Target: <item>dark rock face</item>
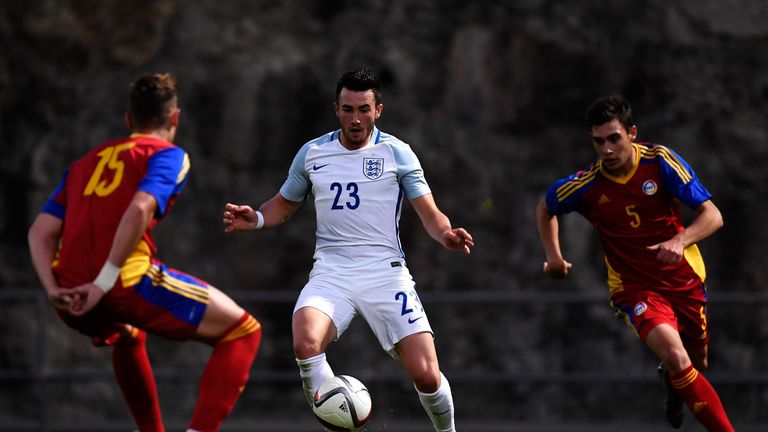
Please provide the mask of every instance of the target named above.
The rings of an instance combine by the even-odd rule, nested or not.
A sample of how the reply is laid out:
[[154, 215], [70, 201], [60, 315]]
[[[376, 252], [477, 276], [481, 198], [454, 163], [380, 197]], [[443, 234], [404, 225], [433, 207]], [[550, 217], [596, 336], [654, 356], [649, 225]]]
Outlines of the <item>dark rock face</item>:
[[[441, 298], [484, 290], [538, 296], [577, 293], [607, 294], [599, 245], [591, 228], [576, 215], [562, 219], [562, 245], [576, 269], [567, 281], [549, 282], [540, 273], [543, 258], [534, 221], [534, 205], [553, 181], [583, 167], [594, 157], [582, 120], [587, 105], [597, 97], [622, 92], [632, 102], [641, 139], [666, 144], [685, 157], [711, 191], [725, 218], [725, 228], [702, 244], [712, 294], [712, 373], [768, 372], [767, 303], [717, 303], [717, 292], [764, 293], [768, 278], [765, 254], [768, 178], [768, 3], [757, 0], [644, 1], [630, 2], [528, 0], [496, 4], [456, 1], [225, 1], [36, 1], [0, 4], [0, 288], [39, 289], [26, 252], [26, 230], [69, 162], [101, 141], [127, 134], [122, 120], [128, 83], [143, 71], [170, 71], [178, 77], [183, 118], [176, 142], [192, 156], [192, 176], [171, 217], [156, 228], [161, 259], [232, 292], [263, 290], [287, 297], [283, 303], [247, 302], [246, 306], [265, 324], [267, 334], [253, 372], [295, 372], [290, 343], [291, 301], [305, 283], [314, 246], [314, 218], [311, 202], [280, 229], [236, 236], [223, 236], [219, 217], [225, 201], [259, 204], [276, 193], [297, 150], [305, 142], [338, 126], [332, 108], [336, 80], [344, 70], [365, 65], [380, 72], [384, 85], [384, 112], [378, 126], [411, 144], [421, 161], [439, 206], [456, 225], [470, 229], [478, 245], [470, 258], [446, 252], [430, 239], [408, 205], [403, 213], [401, 236], [411, 269], [435, 327], [441, 363], [446, 373], [462, 371], [453, 386], [462, 421], [482, 418], [511, 423], [552, 421], [661, 422], [655, 383], [584, 384], [520, 381], [520, 377], [582, 372], [651, 374], [654, 361], [600, 301], [582, 303], [448, 302]], [[0, 309], [3, 344], [0, 368], [31, 370], [39, 366], [34, 306], [21, 300]], [[370, 378], [379, 370], [402, 373], [377, 347], [367, 329], [355, 327], [329, 352], [337, 371]], [[87, 348], [87, 342], [50, 316], [49, 334], [55, 335], [47, 368], [108, 367], [108, 353]], [[766, 424], [766, 379], [750, 385], [722, 383], [721, 398], [737, 420]], [[271, 411], [284, 418], [305, 410], [297, 376], [289, 385], [253, 383], [234, 415], [261, 416], [272, 392], [287, 393], [290, 401]], [[409, 386], [371, 380], [371, 390], [381, 409], [378, 419], [426, 420]], [[152, 347], [158, 368], [199, 368], [208, 353], [193, 346], [159, 343]], [[10, 419], [37, 419], [40, 414], [2, 392]], [[195, 398], [192, 384], [187, 396], [167, 408], [167, 417], [183, 423]], [[107, 379], [100, 397], [113, 403], [102, 416], [125, 415], [118, 393]], [[73, 403], [61, 412], [82, 413], [75, 385], [55, 388]], [[639, 411], [623, 406], [616, 394], [632, 399]], [[499, 372], [500, 380], [481, 378]], [[35, 390], [23, 396], [35, 402]]]

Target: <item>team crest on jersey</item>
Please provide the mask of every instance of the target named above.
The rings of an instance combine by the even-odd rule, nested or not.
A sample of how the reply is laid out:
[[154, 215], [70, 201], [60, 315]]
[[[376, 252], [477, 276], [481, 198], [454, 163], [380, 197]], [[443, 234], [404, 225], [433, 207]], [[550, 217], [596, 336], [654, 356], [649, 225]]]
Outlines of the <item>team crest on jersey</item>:
[[634, 310], [634, 315], [637, 316], [641, 315], [647, 310], [647, 306], [645, 302], [640, 302], [635, 305]]
[[363, 158], [363, 172], [366, 178], [374, 180], [380, 177], [383, 173], [383, 168], [384, 158]]
[[647, 180], [643, 183], [642, 188], [643, 192], [647, 195], [653, 195], [657, 192], [658, 188], [657, 184], [652, 180]]

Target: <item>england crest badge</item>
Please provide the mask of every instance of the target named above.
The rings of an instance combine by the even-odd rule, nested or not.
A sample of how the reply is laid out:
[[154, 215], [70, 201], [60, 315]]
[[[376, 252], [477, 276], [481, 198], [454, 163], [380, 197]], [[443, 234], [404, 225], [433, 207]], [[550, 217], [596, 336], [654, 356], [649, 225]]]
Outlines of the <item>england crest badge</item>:
[[373, 180], [379, 178], [383, 174], [384, 168], [383, 164], [385, 160], [382, 158], [363, 158], [363, 172], [366, 178]]

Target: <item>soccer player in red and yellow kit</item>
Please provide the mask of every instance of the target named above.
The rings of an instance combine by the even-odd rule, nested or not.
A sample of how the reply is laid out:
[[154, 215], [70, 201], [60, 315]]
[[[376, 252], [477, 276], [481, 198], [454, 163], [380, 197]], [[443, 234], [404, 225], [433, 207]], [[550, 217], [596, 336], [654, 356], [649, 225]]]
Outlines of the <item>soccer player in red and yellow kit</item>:
[[[595, 101], [586, 112], [592, 142], [598, 158], [585, 169], [556, 182], [537, 206], [537, 225], [546, 256], [544, 272], [553, 278], [564, 278], [572, 266], [564, 259], [560, 249], [558, 215], [576, 210], [597, 229], [605, 255], [611, 299], [619, 314], [626, 318], [639, 337], [661, 360], [660, 371], [668, 389], [665, 413], [671, 425], [679, 429], [683, 420], [681, 398], [700, 423], [710, 431], [734, 431], [714, 387], [698, 372], [707, 368], [707, 347], [709, 336], [705, 311], [707, 303], [704, 264], [696, 244], [718, 230], [723, 224], [722, 217], [709, 192], [700, 182], [691, 168], [679, 155], [663, 145], [635, 142], [637, 128], [632, 119], [631, 107], [623, 97], [618, 95]], [[683, 227], [680, 211], [681, 202], [698, 213], [690, 225]]]
[[204, 281], [168, 267], [154, 258], [156, 248], [150, 229], [167, 214], [186, 181], [190, 165], [188, 155], [172, 143], [180, 120], [175, 79], [169, 74], [146, 74], [131, 84], [126, 122], [133, 134], [128, 137], [103, 143], [72, 164], [30, 228], [28, 239], [34, 268], [58, 314], [67, 325], [90, 337], [95, 346], [112, 346], [115, 376], [139, 429], [143, 432], [164, 431], [153, 374], [146, 350], [146, 332], [174, 340], [195, 340], [211, 345], [213, 350], [201, 378], [197, 403], [188, 431], [217, 431], [241, 394], [261, 340], [261, 324], [225, 294]]

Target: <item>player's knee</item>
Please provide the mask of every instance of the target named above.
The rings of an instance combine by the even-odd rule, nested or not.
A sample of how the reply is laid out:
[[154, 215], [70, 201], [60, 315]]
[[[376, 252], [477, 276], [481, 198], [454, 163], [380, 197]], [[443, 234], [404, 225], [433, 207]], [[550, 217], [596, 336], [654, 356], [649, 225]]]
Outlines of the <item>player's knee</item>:
[[222, 334], [216, 343], [238, 340], [242, 340], [243, 344], [254, 345], [257, 350], [261, 340], [262, 328], [260, 322], [247, 312], [243, 312], [243, 314], [238, 321], [223, 334]]
[[321, 342], [315, 339], [302, 336], [295, 336], [293, 342], [293, 348], [296, 358], [304, 359], [316, 356], [324, 352]]
[[677, 373], [689, 366], [692, 362], [688, 354], [684, 349], [672, 346], [668, 348], [663, 354], [663, 360], [670, 372]]
[[412, 374], [412, 378], [417, 389], [423, 393], [433, 393], [439, 389], [441, 377], [440, 371], [432, 368], [423, 368], [423, 369], [416, 371]]

